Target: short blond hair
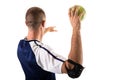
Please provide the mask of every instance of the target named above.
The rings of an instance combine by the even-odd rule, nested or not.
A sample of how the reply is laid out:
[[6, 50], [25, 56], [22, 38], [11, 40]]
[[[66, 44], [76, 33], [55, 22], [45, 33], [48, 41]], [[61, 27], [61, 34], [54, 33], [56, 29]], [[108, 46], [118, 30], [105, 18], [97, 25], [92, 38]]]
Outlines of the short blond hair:
[[41, 8], [37, 7], [32, 7], [28, 9], [26, 13], [25, 19], [26, 19], [27, 26], [33, 29], [37, 29], [43, 20], [45, 20], [45, 16], [46, 18], [45, 13]]

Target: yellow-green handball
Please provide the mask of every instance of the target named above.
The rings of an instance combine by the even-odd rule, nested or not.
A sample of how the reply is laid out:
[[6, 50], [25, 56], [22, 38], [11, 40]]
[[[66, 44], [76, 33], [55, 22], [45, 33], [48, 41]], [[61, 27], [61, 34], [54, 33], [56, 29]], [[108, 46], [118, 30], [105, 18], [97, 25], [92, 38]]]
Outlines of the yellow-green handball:
[[[71, 7], [73, 9], [77, 8], [78, 9], [78, 16], [81, 15], [80, 19], [82, 21], [84, 19], [84, 16], [85, 16], [86, 12], [85, 10], [84, 7], [81, 6], [81, 5], [74, 5], [73, 7]], [[81, 14], [82, 14], [82, 15]]]

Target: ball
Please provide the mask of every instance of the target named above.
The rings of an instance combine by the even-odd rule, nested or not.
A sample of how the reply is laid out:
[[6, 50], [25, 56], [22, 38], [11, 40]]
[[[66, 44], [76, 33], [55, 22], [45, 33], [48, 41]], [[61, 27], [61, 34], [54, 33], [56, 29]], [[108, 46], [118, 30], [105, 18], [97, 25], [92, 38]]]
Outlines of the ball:
[[74, 11], [77, 7], [78, 11], [78, 16], [81, 15], [80, 18], [81, 22], [83, 20], [86, 13], [85, 8], [83, 6], [79, 5], [75, 5], [71, 7], [72, 8], [70, 9]]

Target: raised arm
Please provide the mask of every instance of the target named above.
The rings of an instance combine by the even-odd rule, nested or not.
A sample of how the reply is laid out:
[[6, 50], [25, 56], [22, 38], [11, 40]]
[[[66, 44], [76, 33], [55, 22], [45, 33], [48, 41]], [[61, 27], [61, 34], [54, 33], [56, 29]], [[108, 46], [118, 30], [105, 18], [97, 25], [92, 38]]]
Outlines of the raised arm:
[[74, 10], [70, 9], [69, 12], [69, 17], [72, 27], [72, 33], [71, 44], [71, 48], [68, 58], [68, 60], [64, 62], [63, 66], [62, 67], [62, 72], [64, 73], [68, 73], [69, 76], [73, 78], [75, 78], [79, 77], [83, 69], [82, 65], [83, 59], [82, 48], [81, 33], [80, 29], [81, 27], [81, 22], [79, 16], [80, 18], [82, 14], [78, 16], [77, 12], [78, 14], [78, 11], [76, 7]]
[[71, 44], [71, 48], [70, 53], [68, 58], [76, 62], [77, 63], [82, 64], [82, 59], [83, 61], [82, 56], [83, 58], [82, 51], [82, 47], [81, 34], [80, 27], [81, 29], [81, 22], [79, 17], [77, 13], [79, 13], [77, 11], [79, 10], [75, 9], [74, 11], [70, 10], [69, 12], [69, 16], [71, 24], [73, 29], [72, 30], [72, 35]]

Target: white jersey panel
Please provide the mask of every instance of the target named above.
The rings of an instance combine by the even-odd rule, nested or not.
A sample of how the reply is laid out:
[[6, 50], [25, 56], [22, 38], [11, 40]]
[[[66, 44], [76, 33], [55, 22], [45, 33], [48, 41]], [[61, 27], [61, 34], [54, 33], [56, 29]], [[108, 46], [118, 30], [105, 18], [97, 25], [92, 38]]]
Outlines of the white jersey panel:
[[45, 45], [40, 42], [36, 41], [33, 41], [29, 42], [33, 52], [35, 55], [36, 60], [38, 65], [43, 69], [50, 72], [57, 73], [62, 73], [61, 70], [63, 62], [63, 61], [67, 60], [65, 58], [59, 55], [54, 53], [54, 52], [49, 46]]

